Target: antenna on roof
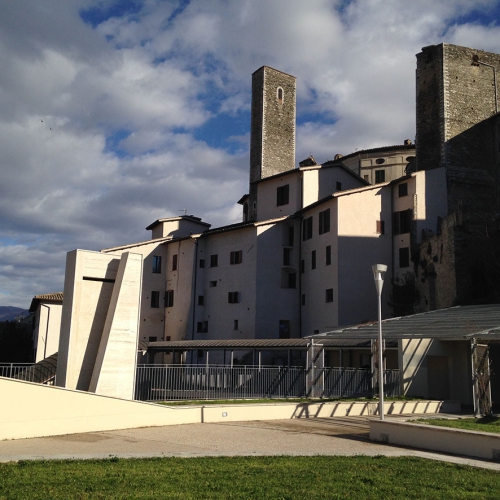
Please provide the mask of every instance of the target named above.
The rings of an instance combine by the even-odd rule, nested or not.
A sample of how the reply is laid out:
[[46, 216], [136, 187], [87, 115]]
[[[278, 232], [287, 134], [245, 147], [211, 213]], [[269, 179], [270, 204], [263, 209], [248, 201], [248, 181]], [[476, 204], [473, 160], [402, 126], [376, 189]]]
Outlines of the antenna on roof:
[[181, 209], [177, 211], [182, 212], [183, 212], [183, 215], [186, 216], [187, 214], [187, 209]]

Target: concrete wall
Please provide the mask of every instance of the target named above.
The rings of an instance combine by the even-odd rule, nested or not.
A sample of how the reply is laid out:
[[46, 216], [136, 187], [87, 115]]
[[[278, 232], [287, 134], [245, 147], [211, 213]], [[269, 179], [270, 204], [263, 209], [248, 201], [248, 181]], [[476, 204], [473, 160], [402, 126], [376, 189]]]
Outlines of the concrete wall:
[[200, 407], [187, 408], [183, 407], [170, 408], [154, 404], [119, 399], [83, 392], [3, 378], [0, 377], [0, 394], [9, 404], [4, 405], [0, 417], [0, 440], [48, 436], [152, 426], [170, 425], [200, 422]]
[[120, 255], [76, 250], [68, 253], [66, 271], [63, 308], [56, 379], [59, 386], [78, 390], [94, 390], [103, 394], [132, 399], [135, 375], [142, 274], [142, 255], [127, 253]]
[[34, 335], [36, 340], [35, 347], [36, 351], [35, 358], [36, 363], [50, 356], [58, 351], [61, 322], [62, 308], [62, 304], [45, 303], [41, 301], [36, 311], [36, 321]]
[[489, 460], [500, 460], [500, 435], [486, 432], [473, 432], [457, 429], [405, 422], [397, 422], [389, 420], [382, 421], [370, 420], [370, 439], [374, 441], [435, 451], [457, 455], [463, 455], [477, 457]]

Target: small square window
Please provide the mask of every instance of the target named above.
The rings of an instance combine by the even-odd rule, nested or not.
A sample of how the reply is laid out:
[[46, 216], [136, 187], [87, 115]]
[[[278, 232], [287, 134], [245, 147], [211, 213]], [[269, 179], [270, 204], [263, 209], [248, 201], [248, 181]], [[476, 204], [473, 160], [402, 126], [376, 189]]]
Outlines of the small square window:
[[208, 331], [208, 321], [199, 321], [201, 322], [197, 322], [197, 333], [207, 333]]
[[210, 256], [210, 267], [218, 267], [218, 255], [216, 254], [214, 254]]
[[239, 302], [239, 296], [237, 291], [233, 292], [228, 292], [228, 303], [234, 304]]
[[211, 287], [216, 287], [217, 285], [217, 281], [215, 280], [211, 281], [209, 283], [210, 288]]
[[328, 302], [333, 302], [334, 297], [333, 294], [333, 288], [329, 288], [331, 289], [326, 289], [325, 296], [325, 300], [328, 304]]
[[151, 308], [159, 308], [160, 294], [160, 292], [158, 291], [152, 291], [151, 294]]
[[331, 265], [332, 261], [331, 246], [329, 245], [327, 246], [326, 247], [326, 252], [325, 264], [328, 265], [326, 266]]
[[203, 295], [199, 295], [198, 298], [198, 304], [199, 306], [203, 306], [204, 304], [204, 297]]
[[232, 251], [230, 254], [230, 263], [231, 265], [240, 264], [242, 263], [242, 252], [241, 250], [239, 251]]
[[338, 191], [342, 190], [342, 183], [338, 181], [336, 183], [336, 190]]
[[168, 290], [166, 291], [165, 302], [165, 307], [170, 308], [168, 307], [173, 307], [174, 303], [174, 291], [172, 290]]
[[161, 256], [153, 256], [152, 271], [154, 273], [161, 273]]
[[205, 261], [204, 259], [200, 259], [199, 262], [199, 267], [201, 268], [205, 268]]
[[408, 195], [408, 183], [403, 183], [398, 185], [398, 195], [399, 197], [403, 197]]
[[178, 267], [178, 254], [174, 254], [172, 258], [172, 271], [176, 271]]

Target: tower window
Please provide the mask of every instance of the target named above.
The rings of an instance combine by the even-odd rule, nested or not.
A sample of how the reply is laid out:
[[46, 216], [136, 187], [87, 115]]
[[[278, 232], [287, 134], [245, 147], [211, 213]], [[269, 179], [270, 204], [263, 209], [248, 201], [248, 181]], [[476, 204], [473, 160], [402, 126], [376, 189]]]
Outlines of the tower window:
[[174, 254], [172, 260], [172, 271], [176, 271], [178, 267], [178, 254]]
[[277, 98], [279, 103], [282, 104], [283, 104], [283, 99], [284, 95], [283, 90], [281, 87], [278, 87], [277, 92]]

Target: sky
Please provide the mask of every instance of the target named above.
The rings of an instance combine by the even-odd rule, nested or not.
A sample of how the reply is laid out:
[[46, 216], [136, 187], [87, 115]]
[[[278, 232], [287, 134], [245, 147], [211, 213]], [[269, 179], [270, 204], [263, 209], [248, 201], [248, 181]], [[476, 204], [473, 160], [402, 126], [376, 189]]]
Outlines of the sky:
[[77, 248], [95, 250], [150, 239], [145, 227], [159, 218], [193, 214], [216, 227], [241, 221], [241, 206], [236, 203], [248, 189], [251, 74], [261, 66], [268, 65], [297, 77], [296, 163], [312, 154], [318, 163], [362, 149], [398, 144], [415, 137], [415, 55], [425, 46], [445, 42], [500, 53], [500, 0], [42, 0], [0, 0], [0, 305], [28, 308], [33, 295], [63, 291], [66, 253]]

